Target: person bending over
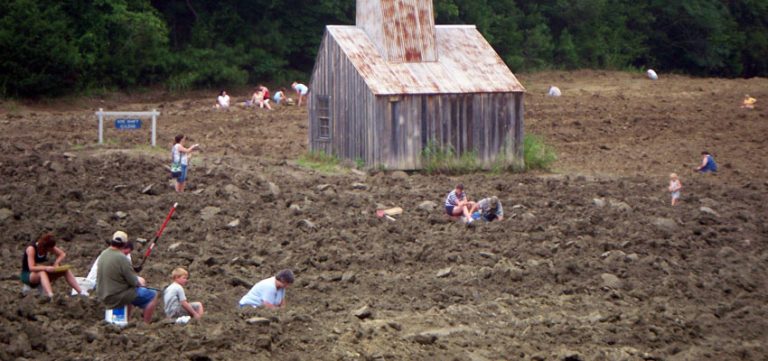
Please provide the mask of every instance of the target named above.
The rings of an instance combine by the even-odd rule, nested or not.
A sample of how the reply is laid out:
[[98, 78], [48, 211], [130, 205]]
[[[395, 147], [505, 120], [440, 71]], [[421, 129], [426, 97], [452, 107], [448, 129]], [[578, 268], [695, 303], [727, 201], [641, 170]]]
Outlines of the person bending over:
[[250, 306], [253, 307], [263, 307], [271, 309], [283, 308], [285, 305], [285, 294], [286, 290], [294, 281], [294, 273], [289, 269], [285, 269], [278, 272], [275, 276], [262, 280], [253, 286], [246, 295], [241, 298], [239, 302], [240, 307]]

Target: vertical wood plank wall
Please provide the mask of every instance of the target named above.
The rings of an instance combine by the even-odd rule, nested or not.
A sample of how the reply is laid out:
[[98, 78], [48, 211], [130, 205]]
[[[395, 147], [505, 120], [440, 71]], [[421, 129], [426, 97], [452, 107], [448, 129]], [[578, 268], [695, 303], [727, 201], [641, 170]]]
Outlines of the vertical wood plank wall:
[[[523, 164], [523, 93], [418, 94], [408, 95], [373, 95], [359, 72], [346, 57], [330, 35], [326, 32], [320, 48], [310, 84], [309, 109], [309, 142], [311, 151], [321, 151], [354, 161], [361, 160], [369, 167], [385, 166], [389, 169], [420, 169], [422, 149], [431, 141], [442, 147], [452, 147], [457, 155], [474, 151], [484, 166], [489, 167], [501, 156], [504, 163], [519, 166]], [[318, 140], [317, 95], [330, 95], [331, 140]]]

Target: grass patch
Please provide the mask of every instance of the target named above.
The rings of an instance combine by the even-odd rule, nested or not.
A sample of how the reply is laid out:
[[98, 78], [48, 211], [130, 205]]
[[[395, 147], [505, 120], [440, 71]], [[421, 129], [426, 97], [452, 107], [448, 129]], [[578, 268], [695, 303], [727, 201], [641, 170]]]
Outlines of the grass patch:
[[168, 150], [162, 147], [156, 146], [154, 147], [150, 145], [152, 144], [139, 144], [134, 146], [134, 149], [143, 153], [148, 154], [161, 154], [170, 153]]
[[422, 167], [424, 172], [428, 174], [447, 174], [452, 175], [472, 173], [483, 169], [478, 160], [477, 153], [473, 151], [464, 153], [457, 157], [454, 150], [451, 146], [442, 147], [434, 141], [429, 141], [427, 145], [422, 151]]
[[532, 170], [536, 169], [549, 170], [552, 163], [553, 163], [558, 159], [555, 151], [551, 146], [547, 145], [541, 137], [527, 133], [524, 138], [524, 156], [525, 166], [527, 170]]
[[339, 166], [340, 162], [339, 158], [334, 155], [330, 155], [320, 151], [311, 151], [300, 156], [297, 162], [299, 166], [326, 173], [336, 173], [340, 171], [340, 167]]

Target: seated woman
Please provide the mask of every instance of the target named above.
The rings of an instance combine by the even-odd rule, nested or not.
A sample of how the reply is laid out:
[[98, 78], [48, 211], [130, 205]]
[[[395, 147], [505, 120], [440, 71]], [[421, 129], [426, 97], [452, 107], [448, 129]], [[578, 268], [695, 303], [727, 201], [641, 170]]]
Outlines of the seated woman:
[[229, 108], [230, 104], [230, 98], [226, 91], [222, 90], [217, 98], [217, 103], [214, 108], [220, 109], [224, 109]]
[[[69, 269], [58, 269], [66, 255], [64, 251], [56, 246], [56, 242], [52, 234], [48, 233], [43, 235], [39, 240], [27, 246], [22, 259], [22, 270], [20, 276], [22, 282], [26, 285], [32, 287], [42, 286], [46, 296], [53, 297], [52, 282], [61, 277], [65, 277], [69, 285], [79, 294], [83, 294], [81, 289], [72, 273]], [[48, 254], [51, 253], [56, 256], [52, 265], [48, 266], [41, 264], [48, 261]]]
[[261, 108], [265, 108], [265, 107], [270, 110], [271, 110], [271, 106], [269, 104], [269, 99], [265, 99], [265, 93], [262, 86], [262, 88], [257, 88], [256, 92], [253, 95], [251, 99], [251, 104], [255, 106], [256, 105], [257, 105]]
[[476, 205], [472, 202], [468, 201], [467, 195], [463, 192], [464, 188], [463, 184], [458, 184], [453, 191], [448, 194], [445, 201], [445, 209], [448, 216], [455, 217], [459, 217], [463, 215], [465, 217], [467, 224], [471, 224], [473, 221], [470, 210]]

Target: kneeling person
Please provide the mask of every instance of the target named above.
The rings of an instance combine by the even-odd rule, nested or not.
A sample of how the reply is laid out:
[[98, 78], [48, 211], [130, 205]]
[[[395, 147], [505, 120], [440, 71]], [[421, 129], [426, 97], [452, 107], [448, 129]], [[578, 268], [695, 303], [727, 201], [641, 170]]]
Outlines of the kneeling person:
[[286, 269], [279, 272], [276, 276], [265, 279], [254, 285], [245, 296], [243, 296], [239, 302], [240, 307], [250, 306], [255, 307], [259, 307], [263, 306], [270, 309], [281, 308], [285, 306], [285, 289], [294, 282], [294, 275], [291, 270]]
[[200, 319], [204, 313], [204, 309], [201, 302], [188, 302], [185, 293], [184, 287], [187, 283], [189, 278], [189, 272], [183, 268], [179, 267], [172, 272], [173, 283], [164, 290], [164, 310], [168, 318], [176, 318], [184, 316], [190, 316], [195, 319]]
[[489, 198], [485, 198], [481, 200], [477, 203], [476, 210], [480, 213], [480, 217], [487, 222], [491, 222], [495, 220], [503, 221], [503, 208], [500, 202], [496, 196], [493, 196]]
[[110, 243], [110, 248], [102, 252], [97, 262], [97, 294], [99, 299], [107, 308], [112, 309], [128, 305], [129, 317], [133, 306], [143, 309], [143, 319], [145, 323], [150, 323], [157, 303], [157, 292], [145, 287], [146, 281], [135, 273], [130, 262], [123, 253], [123, 249], [128, 240], [126, 232], [116, 232]]

